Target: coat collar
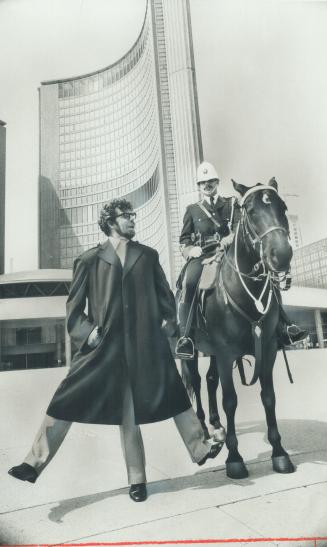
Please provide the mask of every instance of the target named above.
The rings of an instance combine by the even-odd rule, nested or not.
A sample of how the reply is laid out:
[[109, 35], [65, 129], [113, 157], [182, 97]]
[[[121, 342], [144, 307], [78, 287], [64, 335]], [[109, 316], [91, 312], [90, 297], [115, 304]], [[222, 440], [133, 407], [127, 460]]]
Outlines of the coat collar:
[[125, 263], [123, 269], [120, 261], [118, 256], [114, 248], [109, 239], [101, 245], [98, 254], [99, 257], [108, 263], [117, 266], [123, 270], [123, 278], [130, 271], [136, 262], [143, 252], [142, 246], [140, 246], [137, 242], [131, 241], [127, 243]]
[[100, 249], [98, 253], [98, 257], [99, 257], [108, 263], [119, 267], [122, 268], [122, 266], [118, 256], [114, 248], [109, 239], [100, 245]]

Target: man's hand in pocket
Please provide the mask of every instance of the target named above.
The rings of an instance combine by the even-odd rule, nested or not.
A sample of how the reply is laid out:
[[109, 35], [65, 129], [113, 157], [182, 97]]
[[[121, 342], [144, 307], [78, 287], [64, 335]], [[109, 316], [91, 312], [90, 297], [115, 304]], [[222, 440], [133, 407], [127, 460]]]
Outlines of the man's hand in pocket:
[[101, 337], [100, 333], [99, 332], [99, 327], [95, 327], [91, 332], [88, 338], [88, 340], [87, 342], [89, 347], [93, 349], [94, 348], [100, 343]]

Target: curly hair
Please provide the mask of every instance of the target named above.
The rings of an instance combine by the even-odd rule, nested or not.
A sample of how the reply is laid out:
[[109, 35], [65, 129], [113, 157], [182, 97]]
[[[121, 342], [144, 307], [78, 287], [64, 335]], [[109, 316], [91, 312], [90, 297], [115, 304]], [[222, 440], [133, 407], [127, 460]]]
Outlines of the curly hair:
[[103, 206], [100, 212], [100, 217], [98, 223], [101, 230], [108, 236], [111, 234], [111, 229], [109, 221], [114, 221], [116, 214], [116, 208], [119, 208], [123, 212], [132, 210], [133, 208], [132, 204], [124, 198], [117, 198], [119, 199], [114, 199], [107, 203]]

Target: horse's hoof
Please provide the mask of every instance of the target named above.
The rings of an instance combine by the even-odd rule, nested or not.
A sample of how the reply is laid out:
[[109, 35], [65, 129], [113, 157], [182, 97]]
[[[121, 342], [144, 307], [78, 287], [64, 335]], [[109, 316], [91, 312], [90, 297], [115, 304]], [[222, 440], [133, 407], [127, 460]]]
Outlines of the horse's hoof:
[[247, 478], [248, 476], [248, 472], [244, 462], [240, 461], [241, 462], [227, 462], [226, 465], [226, 473], [229, 478], [236, 479], [240, 479]]
[[281, 455], [283, 456], [278, 456], [272, 457], [273, 470], [279, 473], [292, 473], [296, 470], [293, 464], [288, 455]]
[[226, 438], [226, 431], [224, 427], [220, 427], [220, 428], [214, 430], [213, 435], [212, 437], [214, 441], [219, 442], [225, 442]]

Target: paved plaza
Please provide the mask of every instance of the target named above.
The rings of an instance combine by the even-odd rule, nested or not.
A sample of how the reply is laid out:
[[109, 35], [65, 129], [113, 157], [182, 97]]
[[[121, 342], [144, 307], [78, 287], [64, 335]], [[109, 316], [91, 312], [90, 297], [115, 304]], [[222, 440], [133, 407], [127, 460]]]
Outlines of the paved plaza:
[[[18, 481], [6, 474], [9, 467], [20, 463], [29, 448], [53, 392], [67, 372], [66, 368], [4, 372], [0, 373], [1, 444], [0, 457], [0, 544], [35, 544], [152, 542], [185, 540], [184, 545], [190, 545], [197, 540], [212, 540], [212, 544], [227, 538], [236, 540], [227, 545], [289, 545], [327, 547], [327, 424], [326, 381], [327, 349], [288, 352], [295, 384], [290, 385], [281, 355], [277, 360], [274, 374], [277, 399], [277, 414], [284, 447], [288, 450], [297, 468], [295, 473], [288, 475], [277, 474], [272, 471], [270, 446], [267, 441], [263, 408], [260, 401], [259, 386], [242, 387], [235, 371], [239, 403], [237, 413], [239, 447], [249, 470], [249, 478], [237, 481], [226, 477], [224, 463], [227, 453], [225, 447], [217, 458], [201, 468], [191, 463], [172, 420], [142, 427], [146, 451], [149, 497], [145, 503], [137, 504], [129, 500], [126, 484], [126, 473], [120, 446], [118, 427], [74, 424], [58, 454], [34, 485]], [[201, 369], [204, 374], [209, 360], [202, 358]], [[219, 387], [218, 398], [221, 409], [221, 392]], [[313, 536], [326, 539], [312, 541]], [[299, 538], [296, 543], [289, 538]]]

